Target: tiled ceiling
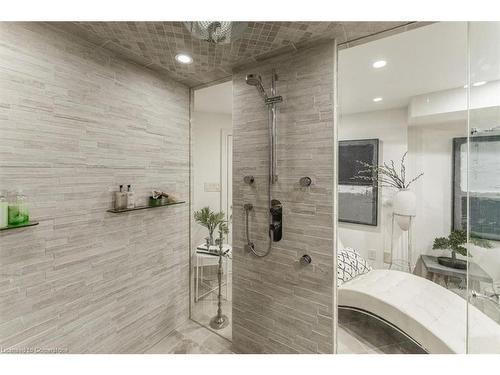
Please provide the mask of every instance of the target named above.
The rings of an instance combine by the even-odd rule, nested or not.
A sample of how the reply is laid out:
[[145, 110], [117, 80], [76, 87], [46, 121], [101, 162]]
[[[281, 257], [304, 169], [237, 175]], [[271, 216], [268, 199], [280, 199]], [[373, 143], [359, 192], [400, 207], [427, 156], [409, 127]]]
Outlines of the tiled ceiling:
[[[303, 47], [324, 40], [336, 38], [339, 43], [350, 41], [410, 23], [408, 22], [300, 22], [248, 22], [246, 31], [237, 39], [226, 45], [212, 45], [204, 41], [192, 37], [182, 22], [64, 22], [56, 25], [67, 31], [76, 34], [96, 44], [113, 51], [134, 62], [169, 75], [174, 79], [192, 87], [219, 80], [230, 76], [233, 68], [280, 52]], [[194, 61], [189, 65], [182, 65], [175, 60], [175, 55], [181, 52], [190, 54]]]

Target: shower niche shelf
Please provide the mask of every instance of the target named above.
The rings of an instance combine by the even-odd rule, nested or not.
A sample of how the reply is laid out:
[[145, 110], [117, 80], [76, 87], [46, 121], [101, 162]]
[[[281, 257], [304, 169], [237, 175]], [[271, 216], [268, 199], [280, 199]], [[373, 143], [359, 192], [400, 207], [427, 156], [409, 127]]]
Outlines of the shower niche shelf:
[[35, 221], [30, 221], [28, 222], [16, 225], [8, 225], [7, 227], [1, 228], [0, 227], [0, 231], [12, 230], [13, 229], [25, 228], [35, 226], [39, 224], [39, 222]]
[[180, 202], [169, 203], [153, 206], [146, 205], [142, 206], [137, 206], [133, 208], [121, 209], [122, 210], [115, 209], [111, 209], [107, 210], [107, 212], [117, 214], [128, 212], [141, 210], [148, 209], [153, 209], [163, 207], [171, 206], [186, 203], [185, 201], [178, 201]]

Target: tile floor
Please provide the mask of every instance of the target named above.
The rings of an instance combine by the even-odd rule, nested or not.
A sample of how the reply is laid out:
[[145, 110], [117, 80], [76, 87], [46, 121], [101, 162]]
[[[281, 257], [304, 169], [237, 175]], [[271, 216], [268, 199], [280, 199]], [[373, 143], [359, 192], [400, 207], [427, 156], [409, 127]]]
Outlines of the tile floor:
[[[193, 320], [210, 329], [209, 324], [211, 319], [216, 315], [218, 306], [217, 289], [209, 294], [205, 295], [197, 301], [193, 301], [192, 308], [192, 318]], [[224, 285], [222, 289], [222, 294], [223, 298], [222, 303], [222, 308], [223, 314], [229, 318], [229, 325], [222, 329], [216, 331], [216, 333], [231, 341], [232, 339], [232, 282], [231, 284], [232, 276], [229, 272], [229, 281], [228, 286]], [[217, 286], [216, 275], [214, 271], [210, 277], [210, 273], [205, 271], [205, 276], [203, 281], [200, 285], [199, 293], [202, 295], [208, 290]]]
[[[217, 313], [217, 293], [210, 293], [193, 304], [192, 313], [193, 320], [188, 321], [146, 351], [147, 354], [226, 354], [233, 353], [231, 349], [232, 329], [232, 315], [231, 300], [223, 300], [223, 313], [229, 317], [230, 324], [222, 330], [213, 331], [209, 326], [210, 319]], [[423, 354], [426, 352], [401, 333], [388, 325], [370, 316], [354, 311], [339, 308], [338, 324], [338, 354]], [[231, 298], [231, 285], [229, 285], [227, 297]]]
[[[340, 309], [339, 314], [338, 343], [338, 354], [425, 354], [425, 351], [415, 344], [405, 336], [387, 325], [369, 316], [357, 312]], [[193, 321], [189, 320], [146, 351], [145, 354], [233, 354], [231, 342], [205, 327]]]
[[[423, 350], [402, 334], [378, 320], [360, 313], [340, 309], [339, 314], [338, 343], [338, 354], [426, 354]], [[193, 321], [189, 320], [145, 352], [147, 354], [233, 354], [231, 347], [231, 342], [210, 330]]]
[[231, 342], [197, 323], [191, 320], [189, 320], [146, 351], [145, 354], [233, 354], [231, 347]]
[[[210, 295], [199, 301], [193, 305], [192, 312], [192, 319], [197, 322], [211, 330], [212, 330], [209, 325], [211, 319], [216, 315], [217, 311], [217, 302], [216, 298]], [[229, 324], [224, 328], [216, 331], [216, 333], [222, 336], [226, 339], [230, 341], [232, 340], [232, 308], [231, 301], [223, 300], [222, 307], [223, 314], [229, 318]]]

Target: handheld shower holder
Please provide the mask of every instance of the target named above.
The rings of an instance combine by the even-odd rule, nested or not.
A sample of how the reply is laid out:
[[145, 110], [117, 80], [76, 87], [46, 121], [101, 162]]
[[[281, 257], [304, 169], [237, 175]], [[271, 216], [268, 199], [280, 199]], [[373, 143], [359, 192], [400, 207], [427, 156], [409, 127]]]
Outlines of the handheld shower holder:
[[[255, 86], [260, 95], [264, 99], [264, 103], [268, 108], [269, 146], [269, 158], [268, 201], [269, 239], [267, 251], [263, 252], [256, 251], [253, 243], [250, 239], [249, 228], [249, 215], [252, 208], [251, 204], [245, 204], [246, 230], [247, 243], [246, 248], [252, 252], [256, 257], [266, 257], [271, 251], [273, 242], [282, 240], [283, 212], [281, 202], [275, 199], [271, 199], [271, 186], [278, 182], [277, 163], [277, 129], [276, 125], [277, 111], [277, 104], [283, 102], [283, 96], [277, 95], [276, 84], [278, 77], [274, 69], [272, 69], [270, 95], [268, 96], [262, 82], [261, 76], [257, 74], [249, 74], [245, 77], [247, 85]], [[251, 176], [246, 176], [243, 181], [249, 185], [253, 182], [249, 177]]]

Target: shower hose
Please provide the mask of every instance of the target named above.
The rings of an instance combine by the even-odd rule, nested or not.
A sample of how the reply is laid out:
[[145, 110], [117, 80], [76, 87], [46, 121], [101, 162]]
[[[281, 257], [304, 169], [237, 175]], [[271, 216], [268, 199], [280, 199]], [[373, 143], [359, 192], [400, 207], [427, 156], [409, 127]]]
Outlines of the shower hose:
[[274, 240], [274, 231], [270, 228], [269, 233], [270, 231], [270, 236], [268, 244], [268, 247], [265, 253], [260, 253], [255, 250], [255, 246], [253, 242], [250, 240], [249, 227], [249, 216], [250, 212], [253, 208], [254, 207], [250, 204], [245, 204], [244, 207], [246, 216], [245, 225], [246, 231], [247, 247], [255, 256], [260, 257], [264, 257], [268, 255], [271, 251], [272, 244]]

